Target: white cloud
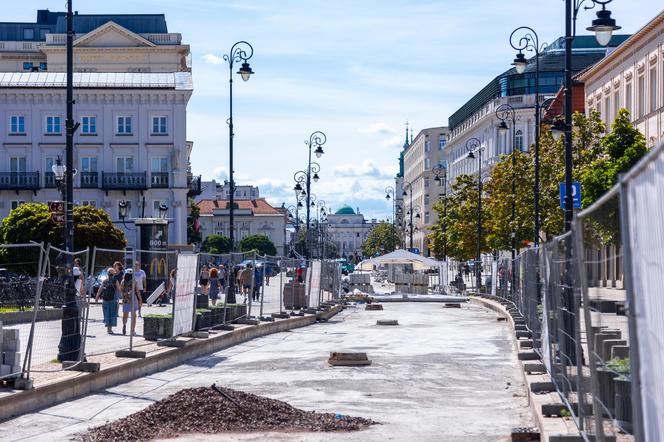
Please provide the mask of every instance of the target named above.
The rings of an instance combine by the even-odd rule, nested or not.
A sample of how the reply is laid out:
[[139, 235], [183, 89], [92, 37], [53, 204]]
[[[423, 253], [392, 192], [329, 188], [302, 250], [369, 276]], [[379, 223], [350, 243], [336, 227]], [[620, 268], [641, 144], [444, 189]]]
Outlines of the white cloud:
[[395, 135], [391, 137], [382, 141], [381, 140], [380, 146], [384, 148], [398, 148], [402, 146], [402, 141], [405, 139], [398, 135]]
[[210, 64], [217, 65], [223, 63], [223, 58], [213, 54], [206, 54], [201, 57], [205, 60], [204, 61]]
[[365, 128], [360, 129], [360, 133], [361, 132], [372, 134], [389, 135], [395, 135], [397, 132], [392, 126], [384, 122], [376, 122]]
[[355, 163], [342, 165], [334, 167], [333, 170], [335, 176], [342, 177], [360, 177], [383, 178], [389, 177], [396, 173], [396, 168], [388, 166], [378, 166], [373, 160], [366, 159], [360, 164]]

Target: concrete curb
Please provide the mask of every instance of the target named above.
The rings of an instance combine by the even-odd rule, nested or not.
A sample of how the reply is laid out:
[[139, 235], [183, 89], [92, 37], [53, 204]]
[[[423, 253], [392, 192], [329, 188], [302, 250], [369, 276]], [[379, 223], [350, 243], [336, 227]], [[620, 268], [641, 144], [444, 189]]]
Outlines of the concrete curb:
[[[27, 391], [20, 391], [0, 399], [0, 422], [15, 416], [42, 409], [70, 399], [112, 387], [146, 375], [165, 370], [191, 359], [236, 345], [258, 337], [306, 326], [316, 323], [316, 315], [307, 315], [300, 317], [294, 317], [262, 323], [256, 326], [242, 326], [231, 331], [212, 336], [206, 339], [189, 339], [182, 348], [164, 347], [148, 355], [145, 359], [124, 360], [116, 364], [103, 366], [98, 373], [82, 373], [72, 378], [43, 385]], [[337, 306], [330, 310], [330, 316], [342, 311], [342, 306]]]
[[[518, 360], [529, 396], [529, 403], [539, 429], [542, 442], [552, 442], [562, 440], [573, 442], [577, 441], [582, 442], [584, 438], [577, 432], [571, 432], [564, 419], [559, 417], [544, 416], [542, 412], [542, 405], [561, 402], [557, 392], [541, 394], [542, 388], [552, 386], [551, 379], [548, 373], [532, 372], [533, 368], [540, 368], [541, 361], [533, 359], [530, 351], [522, 352], [519, 337], [527, 338], [518, 334], [514, 320], [506, 307], [497, 302], [472, 296], [471, 302], [497, 312], [501, 316], [506, 318], [513, 333], [512, 340], [517, 352]], [[536, 362], [539, 367], [533, 367]]]
[[[8, 312], [0, 313], [0, 323], [6, 326], [31, 323], [34, 315], [33, 311], [20, 311], [16, 312]], [[36, 321], [39, 322], [57, 320], [62, 319], [62, 309], [60, 308], [49, 309], [43, 310], [38, 310]]]

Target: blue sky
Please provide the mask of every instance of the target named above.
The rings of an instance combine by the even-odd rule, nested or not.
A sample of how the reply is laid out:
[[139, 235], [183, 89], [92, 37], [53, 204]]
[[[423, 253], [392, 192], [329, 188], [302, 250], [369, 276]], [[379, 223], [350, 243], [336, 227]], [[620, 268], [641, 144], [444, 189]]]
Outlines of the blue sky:
[[[391, 206], [384, 198], [384, 187], [392, 185], [407, 119], [416, 130], [447, 124], [448, 117], [497, 74], [507, 69], [515, 55], [508, 42], [509, 33], [518, 26], [529, 25], [539, 33], [540, 40], [549, 42], [564, 34], [564, 0], [480, 0], [476, 1], [354, 0], [127, 0], [74, 0], [74, 8], [81, 13], [165, 13], [170, 32], [180, 32], [192, 51], [195, 92], [188, 108], [188, 138], [194, 142], [193, 171], [206, 179], [226, 177], [228, 166], [228, 67], [219, 59], [237, 40], [247, 40], [256, 48], [251, 64], [256, 74], [247, 84], [236, 78], [234, 92], [235, 142], [235, 169], [237, 184], [259, 184], [262, 193], [272, 204], [293, 204], [293, 173], [306, 167], [307, 153], [304, 142], [312, 131], [321, 130], [327, 134], [326, 154], [320, 159], [321, 178], [312, 191], [335, 210], [345, 204], [357, 207], [368, 217], [383, 218], [391, 215]], [[655, 0], [615, 0], [609, 7], [625, 33], [634, 33], [662, 9]], [[63, 11], [65, 0], [25, 0], [3, 10], [1, 21], [34, 21], [38, 7]], [[581, 11], [578, 31], [582, 34], [595, 16], [594, 11]]]

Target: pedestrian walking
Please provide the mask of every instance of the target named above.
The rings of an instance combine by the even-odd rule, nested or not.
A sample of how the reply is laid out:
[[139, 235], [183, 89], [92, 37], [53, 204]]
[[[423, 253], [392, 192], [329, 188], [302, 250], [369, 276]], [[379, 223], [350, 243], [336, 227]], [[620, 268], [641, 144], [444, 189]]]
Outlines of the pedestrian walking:
[[212, 268], [209, 273], [209, 298], [212, 305], [215, 306], [219, 296], [220, 286], [219, 273], [216, 268]]
[[218, 270], [218, 274], [220, 289], [221, 290], [225, 293], [226, 285], [227, 274], [227, 270], [225, 266], [221, 263]]
[[76, 297], [77, 305], [80, 307], [83, 299], [85, 298], [85, 283], [83, 275], [81, 260], [78, 258], [74, 258], [74, 266], [72, 269], [72, 274], [74, 278], [74, 284], [76, 293]]
[[96, 296], [96, 302], [99, 302], [100, 298], [102, 299], [102, 308], [104, 324], [107, 328], [107, 334], [113, 334], [113, 327], [117, 326], [117, 321], [118, 303], [116, 295], [115, 276], [116, 270], [112, 267], [107, 269], [108, 277], [103, 281], [98, 290]]
[[146, 287], [146, 281], [147, 277], [146, 272], [142, 270], [140, 262], [136, 261], [134, 264], [133, 278], [135, 282], [135, 287], [137, 299], [139, 300], [138, 309], [138, 316], [142, 318], [141, 312], [142, 304], [144, 300], [144, 295]]
[[175, 268], [171, 270], [167, 284], [165, 293], [162, 296], [160, 303], [162, 307], [164, 303], [169, 303], [172, 299], [173, 303], [174, 301], [176, 289], [176, 276], [177, 270]]
[[199, 277], [199, 284], [201, 288], [201, 293], [207, 295], [208, 293], [208, 286], [210, 274], [209, 267], [206, 265], [204, 265], [201, 270]]
[[130, 327], [132, 336], [135, 336], [136, 313], [138, 309], [139, 302], [136, 292], [132, 269], [127, 269], [125, 273], [121, 284], [122, 302], [122, 314], [123, 312], [122, 321], [123, 325], [121, 334], [126, 335], [126, 324], [130, 312], [132, 315], [132, 321]]
[[249, 298], [254, 274], [252, 265], [248, 264], [245, 268], [240, 274], [240, 279], [242, 283], [243, 293], [245, 298], [244, 302], [246, 303], [248, 298]]
[[298, 266], [296, 270], [296, 275], [298, 284], [299, 283], [303, 283], [304, 281], [304, 270], [303, 266]]
[[254, 283], [252, 295], [252, 300], [257, 302], [260, 298], [260, 290], [262, 286], [263, 279], [262, 274], [262, 269], [256, 266], [254, 270]]
[[264, 275], [265, 273], [265, 285], [269, 286], [270, 279], [272, 275], [273, 269], [271, 265], [269, 266], [267, 265], [267, 261], [264, 265], [265, 265], [265, 270]]

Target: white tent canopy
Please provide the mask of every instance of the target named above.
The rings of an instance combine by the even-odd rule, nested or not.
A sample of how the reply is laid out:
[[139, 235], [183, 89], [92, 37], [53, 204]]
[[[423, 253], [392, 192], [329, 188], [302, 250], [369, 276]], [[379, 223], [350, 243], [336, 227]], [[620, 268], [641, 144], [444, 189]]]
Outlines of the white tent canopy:
[[412, 264], [414, 270], [424, 270], [432, 268], [437, 268], [443, 265], [443, 262], [412, 253], [403, 249], [399, 249], [390, 253], [377, 257], [365, 260], [361, 262], [356, 266], [356, 270], [360, 270], [369, 271], [381, 265], [390, 264]]

